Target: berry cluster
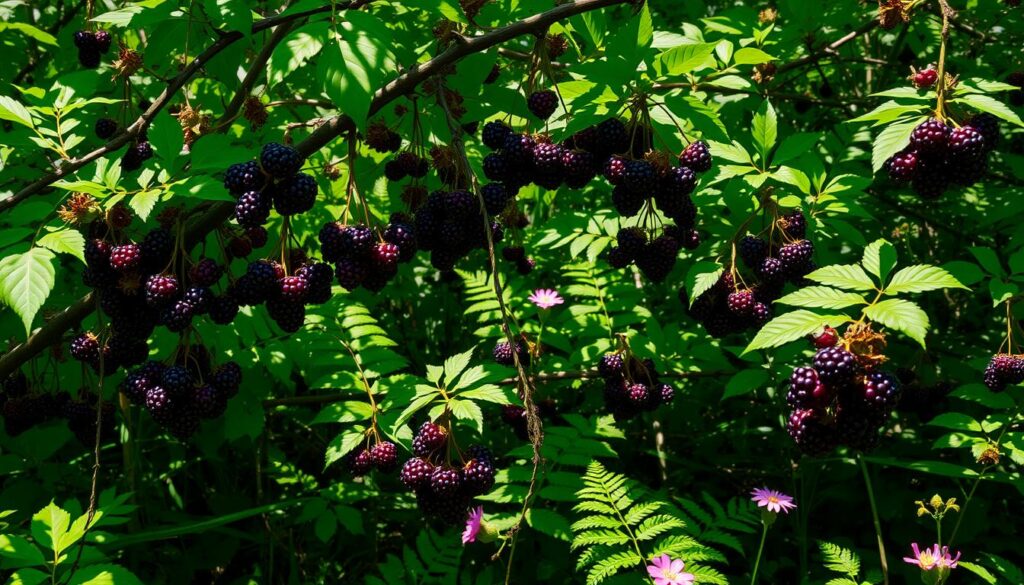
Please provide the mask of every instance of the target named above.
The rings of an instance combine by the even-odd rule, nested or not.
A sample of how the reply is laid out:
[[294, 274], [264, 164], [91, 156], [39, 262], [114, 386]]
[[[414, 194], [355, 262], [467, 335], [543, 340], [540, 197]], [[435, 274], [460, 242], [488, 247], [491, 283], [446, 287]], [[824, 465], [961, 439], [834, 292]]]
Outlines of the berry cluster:
[[991, 114], [982, 113], [974, 116], [964, 125], [952, 128], [940, 119], [932, 118], [918, 125], [912, 132], [909, 145], [905, 149], [889, 158], [885, 164], [889, 177], [898, 182], [910, 182], [913, 189], [922, 198], [931, 200], [936, 199], [952, 185], [970, 186], [979, 181], [987, 172], [989, 155], [997, 143], [999, 136], [999, 120]]
[[201, 421], [218, 418], [226, 411], [228, 400], [238, 393], [243, 373], [237, 363], [230, 361], [212, 368], [209, 353], [201, 346], [185, 346], [178, 349], [177, 357], [171, 365], [151, 360], [128, 372], [119, 389], [132, 404], [144, 407], [158, 424], [174, 436], [183, 439], [188, 438], [198, 429]]
[[[36, 426], [52, 420], [64, 420], [76, 438], [85, 445], [93, 445], [96, 437], [97, 397], [85, 390], [80, 391], [77, 399], [72, 399], [68, 392], [35, 392], [24, 373], [19, 371], [10, 375], [0, 386], [0, 415], [3, 419], [6, 433], [10, 436], [17, 436]], [[109, 402], [102, 402], [102, 426], [101, 439], [109, 439], [115, 434], [116, 424], [114, 406]]]
[[249, 161], [231, 165], [224, 176], [224, 186], [230, 193], [238, 198], [235, 209], [235, 219], [243, 228], [263, 226], [268, 220], [271, 209], [286, 217], [308, 211], [314, 206], [317, 195], [317, 184], [311, 175], [299, 172], [305, 161], [303, 157], [292, 147], [275, 143], [267, 143], [261, 150], [259, 161]]
[[874, 448], [880, 440], [879, 431], [898, 402], [901, 394], [901, 384], [895, 375], [876, 369], [877, 356], [858, 356], [841, 344], [834, 330], [827, 329], [814, 340], [818, 350], [810, 366], [798, 367], [792, 373], [786, 400], [792, 410], [787, 423], [787, 431], [802, 452], [811, 456], [824, 455], [840, 444], [864, 451]]
[[[745, 281], [735, 265], [723, 273], [715, 285], [695, 299], [689, 309], [690, 315], [704, 326], [711, 336], [721, 337], [753, 328], [757, 330], [772, 318], [771, 303], [780, 297], [787, 281], [799, 285], [807, 274], [816, 268], [812, 259], [814, 248], [812, 242], [806, 239], [806, 218], [799, 210], [776, 219], [766, 238], [747, 234], [737, 245], [737, 254], [749, 272]], [[680, 300], [685, 304], [687, 300], [684, 288], [679, 290]]]
[[494, 484], [496, 472], [495, 462], [489, 450], [481, 446], [471, 446], [463, 452], [456, 450], [458, 463], [453, 464], [452, 453], [453, 442], [449, 440], [450, 430], [427, 420], [420, 428], [414, 437], [412, 447], [415, 456], [405, 462], [401, 470], [400, 479], [405, 486], [414, 492], [420, 509], [426, 516], [437, 519], [446, 524], [457, 525], [463, 522], [472, 498], [487, 493]]
[[396, 445], [389, 441], [378, 441], [370, 448], [365, 447], [348, 455], [347, 460], [348, 468], [353, 475], [358, 477], [365, 475], [374, 469], [382, 473], [390, 474], [398, 468], [398, 455]]
[[527, 256], [524, 246], [519, 245], [505, 246], [502, 250], [502, 255], [503, 259], [512, 264], [520, 274], [527, 275], [536, 267], [536, 261], [531, 257]]
[[415, 255], [417, 244], [412, 219], [403, 214], [393, 214], [388, 225], [377, 233], [364, 224], [346, 225], [336, 222], [325, 224], [319, 232], [322, 259], [335, 265], [334, 273], [340, 285], [348, 290], [354, 290], [361, 286], [373, 292], [379, 292], [398, 273], [398, 264], [410, 261]]
[[78, 51], [78, 58], [81, 65], [87, 68], [94, 69], [98, 67], [101, 59], [101, 55], [108, 52], [112, 43], [112, 38], [108, 31], [98, 31], [94, 32], [81, 30], [74, 33], [73, 37], [73, 41]]
[[524, 367], [528, 367], [531, 359], [529, 344], [522, 340], [516, 340], [514, 352], [512, 345], [507, 341], [501, 341], [497, 342], [493, 350], [492, 354], [494, 361], [500, 365], [514, 367], [515, 363], [515, 357], [517, 357], [520, 364]]
[[305, 259], [303, 254], [292, 254], [293, 258], [286, 264], [295, 270], [290, 273], [280, 262], [260, 259], [249, 263], [244, 274], [235, 280], [228, 290], [228, 295], [237, 305], [248, 306], [265, 305], [269, 315], [283, 331], [290, 333], [300, 330], [304, 322], [306, 305], [325, 303], [331, 296], [332, 270], [329, 264]]
[[1024, 382], [1024, 355], [1000, 354], [993, 355], [984, 372], [984, 383], [991, 391], [998, 392], [1004, 390], [1007, 385], [1016, 385]]
[[662, 404], [666, 404], [672, 401], [676, 390], [672, 385], [660, 381], [653, 360], [649, 359], [640, 360], [627, 351], [605, 354], [598, 363], [598, 372], [604, 380], [604, 399], [606, 406], [617, 421], [629, 420], [643, 411], [652, 411]]
[[[430, 252], [432, 265], [440, 271], [451, 271], [458, 260], [466, 256], [475, 248], [487, 249], [487, 234], [485, 230], [484, 217], [477, 198], [473, 193], [463, 190], [437, 191], [430, 194], [415, 215], [414, 223], [417, 246], [421, 249]], [[504, 231], [500, 223], [492, 220], [490, 227], [492, 240], [497, 243], [503, 239]]]

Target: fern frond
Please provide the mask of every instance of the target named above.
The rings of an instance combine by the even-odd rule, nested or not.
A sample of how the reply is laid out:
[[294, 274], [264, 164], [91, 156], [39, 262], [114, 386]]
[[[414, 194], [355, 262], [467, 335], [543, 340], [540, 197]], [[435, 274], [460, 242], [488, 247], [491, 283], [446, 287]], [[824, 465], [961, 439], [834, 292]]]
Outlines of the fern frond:
[[684, 527], [684, 524], [679, 519], [669, 515], [655, 515], [644, 520], [635, 531], [635, 536], [638, 541], [644, 541], [652, 539], [670, 530]]
[[618, 530], [589, 530], [575, 535], [572, 544], [573, 549], [585, 546], [596, 545], [621, 545], [629, 543], [630, 539], [626, 533]]
[[631, 526], [635, 526], [652, 514], [660, 509], [664, 505], [660, 502], [644, 502], [632, 507], [624, 516], [626, 523]]
[[606, 557], [596, 563], [589, 571], [587, 577], [587, 585], [595, 585], [624, 569], [630, 567], [635, 568], [645, 562], [634, 551], [623, 551]]
[[617, 518], [606, 516], [588, 516], [572, 524], [571, 528], [573, 532], [582, 532], [586, 530], [603, 528], [606, 529], [616, 529], [622, 525]]
[[852, 578], [857, 576], [860, 571], [860, 559], [856, 553], [833, 543], [823, 541], [819, 541], [819, 545], [823, 558], [825, 566], [829, 570], [847, 575]]

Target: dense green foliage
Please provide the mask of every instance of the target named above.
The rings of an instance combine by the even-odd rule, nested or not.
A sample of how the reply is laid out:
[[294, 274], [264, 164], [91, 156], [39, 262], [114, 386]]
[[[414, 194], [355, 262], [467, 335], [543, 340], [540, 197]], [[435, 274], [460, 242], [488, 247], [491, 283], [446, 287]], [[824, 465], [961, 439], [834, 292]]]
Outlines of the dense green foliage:
[[[0, 577], [11, 583], [363, 583], [368, 584], [651, 583], [646, 566], [662, 553], [683, 561], [698, 583], [878, 584], [918, 582], [922, 569], [906, 562], [912, 543], [948, 545], [963, 554], [947, 583], [1024, 583], [1020, 494], [1024, 493], [1023, 374], [1002, 389], [985, 370], [993, 355], [1021, 353], [1024, 219], [1024, 9], [1007, 0], [783, 0], [761, 3], [732, 0], [372, 0], [68, 2], [0, 2], [0, 408]], [[321, 227], [335, 222], [375, 226], [372, 261], [384, 265], [384, 225], [416, 225], [421, 249], [380, 282], [347, 289], [335, 279], [330, 296], [305, 306], [261, 299], [219, 323], [200, 315], [179, 326], [160, 298], [159, 325], [136, 346], [89, 350], [121, 335], [110, 300], [126, 283], [95, 285], [95, 238], [122, 245], [166, 227], [169, 259], [141, 274], [183, 277], [203, 257], [228, 270], [213, 289], [219, 300], [240, 298], [250, 261], [275, 260], [291, 278], [306, 256], [331, 262]], [[631, 142], [615, 152], [664, 174], [667, 164], [695, 181], [696, 232], [659, 275], [653, 244], [632, 262], [618, 263], [623, 228], [691, 237], [681, 213], [667, 213], [660, 192], [641, 214], [624, 218], [601, 165], [579, 186], [526, 184], [501, 214], [486, 209], [485, 123], [497, 120], [564, 146], [558, 157], [602, 150], [582, 137], [610, 117], [623, 120]], [[421, 456], [435, 464], [491, 463], [469, 445], [489, 448], [497, 477], [471, 501], [485, 516], [477, 542], [459, 542], [468, 496], [446, 523], [392, 471], [351, 472], [364, 448], [395, 442], [400, 466], [413, 455], [415, 434], [428, 419], [448, 434], [450, 449]], [[255, 160], [268, 143], [293, 144], [317, 187], [313, 208], [293, 215], [281, 194], [266, 222], [267, 243], [243, 229], [225, 175], [232, 164]], [[127, 364], [203, 361], [203, 345], [215, 365], [237, 362], [243, 380], [229, 400], [220, 385], [230, 370], [196, 366], [207, 379], [193, 389], [224, 397], [202, 414], [161, 411], [149, 393], [132, 398]], [[813, 364], [840, 396], [807, 412], [798, 449], [788, 396], [793, 368]], [[411, 218], [429, 191], [471, 191], [465, 224], [449, 218], [430, 254], [424, 248], [423, 211]], [[915, 128], [936, 114], [950, 125], [950, 155], [938, 161], [921, 139], [913, 182], [894, 180]], [[770, 273], [741, 261], [748, 233], [771, 242], [771, 258], [813, 253], [813, 262], [788, 263], [771, 299], [729, 295], [772, 289]], [[813, 337], [833, 326], [859, 362], [853, 383], [816, 360]], [[432, 166], [422, 178], [393, 177], [395, 155], [370, 146], [384, 126]], [[602, 355], [623, 355], [626, 378], [644, 392], [611, 399]], [[761, 514], [748, 495], [764, 485], [795, 497], [796, 510]], [[542, 121], [529, 94], [558, 89], [554, 115]], [[852, 409], [849, 388], [878, 390], [880, 408]], [[699, 140], [711, 148], [708, 171], [678, 157]], [[442, 250], [465, 231], [477, 239], [448, 265]], [[83, 40], [81, 31], [108, 31], [114, 44], [106, 53]], [[565, 302], [548, 308], [528, 298], [538, 288], [555, 289]], [[523, 344], [498, 362], [491, 352], [501, 342]], [[524, 259], [508, 261], [502, 248], [524, 246]], [[936, 66], [931, 84], [907, 75]], [[808, 438], [818, 422], [826, 426], [824, 444]], [[489, 229], [492, 214], [504, 225], [503, 239]], [[670, 383], [675, 397], [646, 397]], [[982, 130], [998, 121], [999, 142]], [[525, 183], [547, 179], [533, 166]]]

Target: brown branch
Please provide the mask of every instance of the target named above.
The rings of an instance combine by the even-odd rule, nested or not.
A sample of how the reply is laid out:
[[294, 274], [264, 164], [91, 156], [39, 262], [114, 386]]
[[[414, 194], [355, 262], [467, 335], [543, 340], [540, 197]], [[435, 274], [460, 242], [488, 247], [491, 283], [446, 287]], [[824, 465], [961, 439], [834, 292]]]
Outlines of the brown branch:
[[776, 74], [780, 74], [786, 71], [808, 64], [812, 63], [831, 53], [834, 53], [838, 48], [855, 39], [862, 34], [874, 29], [879, 24], [877, 19], [872, 19], [846, 35], [804, 57], [795, 60], [778, 67]]
[[263, 74], [267, 63], [271, 57], [274, 50], [296, 26], [297, 21], [290, 21], [276, 28], [259, 53], [254, 59], [236, 92], [221, 116], [222, 124], [228, 124], [235, 119], [250, 94], [252, 89]]

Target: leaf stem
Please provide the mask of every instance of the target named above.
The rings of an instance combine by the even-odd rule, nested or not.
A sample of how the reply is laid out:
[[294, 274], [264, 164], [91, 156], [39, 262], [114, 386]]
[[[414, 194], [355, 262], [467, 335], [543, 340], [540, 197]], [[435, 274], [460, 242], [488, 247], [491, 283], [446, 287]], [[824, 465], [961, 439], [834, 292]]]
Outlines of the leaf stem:
[[889, 580], [887, 559], [874, 492], [866, 464], [863, 458], [863, 455], [858, 453], [857, 460], [863, 476], [872, 514], [872, 518], [877, 540], [879, 552], [881, 568], [883, 576], [883, 585], [889, 585]]

